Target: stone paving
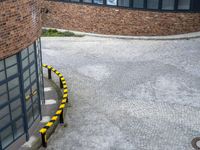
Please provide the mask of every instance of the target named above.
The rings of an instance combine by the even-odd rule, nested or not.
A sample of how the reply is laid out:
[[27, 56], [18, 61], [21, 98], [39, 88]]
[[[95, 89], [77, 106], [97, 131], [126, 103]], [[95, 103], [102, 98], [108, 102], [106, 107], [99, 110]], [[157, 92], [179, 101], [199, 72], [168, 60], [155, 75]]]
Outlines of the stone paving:
[[65, 118], [68, 125], [67, 128], [58, 128], [48, 142], [48, 149], [65, 150], [166, 150], [192, 150], [191, 142], [193, 138], [200, 136], [200, 38], [185, 40], [156, 41], [150, 40], [128, 40], [86, 36], [82, 38], [42, 38], [43, 62], [54, 66], [58, 70], [63, 73], [68, 82], [70, 103], [67, 114]]

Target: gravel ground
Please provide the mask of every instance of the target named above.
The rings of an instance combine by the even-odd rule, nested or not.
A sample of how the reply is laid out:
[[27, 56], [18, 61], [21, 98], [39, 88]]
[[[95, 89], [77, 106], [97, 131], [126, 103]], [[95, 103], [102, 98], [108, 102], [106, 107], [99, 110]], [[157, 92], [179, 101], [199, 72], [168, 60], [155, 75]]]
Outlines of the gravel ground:
[[43, 62], [53, 66], [65, 75], [70, 90], [69, 95], [71, 108], [70, 106], [65, 119], [68, 125], [67, 128], [58, 128], [48, 142], [48, 149], [65, 150], [166, 150], [192, 150], [191, 142], [193, 138], [200, 136], [200, 51], [200, 39], [160, 41], [128, 40], [86, 36], [81, 38], [42, 38]]

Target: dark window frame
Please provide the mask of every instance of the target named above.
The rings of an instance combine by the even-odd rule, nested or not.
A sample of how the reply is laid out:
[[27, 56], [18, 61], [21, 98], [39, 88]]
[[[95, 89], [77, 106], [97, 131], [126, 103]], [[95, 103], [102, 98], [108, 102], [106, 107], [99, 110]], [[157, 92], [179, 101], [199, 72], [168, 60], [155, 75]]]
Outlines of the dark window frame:
[[129, 0], [129, 7], [123, 6], [119, 6], [118, 0], [117, 0], [117, 4], [116, 6], [114, 5], [108, 5], [106, 4], [106, 0], [103, 0], [103, 4], [100, 4], [94, 3], [94, 0], [90, 3], [83, 2], [82, 0], [79, 2], [72, 2], [71, 0], [65, 1], [67, 0], [48, 0], [51, 1], [61, 2], [68, 3], [72, 3], [88, 5], [93, 6], [100, 6], [105, 7], [120, 8], [134, 10], [150, 11], [161, 12], [172, 12], [177, 13], [181, 12], [186, 13], [199, 13], [200, 11], [200, 5], [199, 3], [199, 8], [194, 9], [195, 5], [194, 7], [194, 2], [198, 0], [190, 0], [190, 9], [178, 9], [178, 0], [175, 0], [174, 8], [175, 9], [171, 10], [162, 9], [162, 2], [165, 0], [159, 0], [158, 5], [158, 9], [148, 9], [147, 6], [147, 1], [149, 0], [144, 0], [144, 7], [142, 8], [134, 8], [133, 5], [133, 0]]

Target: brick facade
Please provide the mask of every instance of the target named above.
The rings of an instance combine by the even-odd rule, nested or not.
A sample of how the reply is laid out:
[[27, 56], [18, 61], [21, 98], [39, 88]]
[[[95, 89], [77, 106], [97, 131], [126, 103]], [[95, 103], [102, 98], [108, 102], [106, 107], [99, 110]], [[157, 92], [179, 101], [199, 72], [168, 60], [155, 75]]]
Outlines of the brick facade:
[[0, 59], [2, 59], [12, 55], [20, 51], [24, 48], [31, 44], [40, 36], [41, 32], [41, 15], [40, 11], [41, 1], [39, 0], [0, 0]]
[[82, 4], [67, 3], [51, 1], [45, 0], [42, 7], [47, 10], [42, 17], [43, 22], [43, 26], [47, 27], [51, 27], [71, 30], [97, 33], [104, 34], [132, 35], [168, 35], [186, 33], [191, 32], [200, 31], [200, 13], [188, 13], [184, 12], [180, 13], [162, 12], [150, 11], [134, 10], [119, 8], [115, 8]]

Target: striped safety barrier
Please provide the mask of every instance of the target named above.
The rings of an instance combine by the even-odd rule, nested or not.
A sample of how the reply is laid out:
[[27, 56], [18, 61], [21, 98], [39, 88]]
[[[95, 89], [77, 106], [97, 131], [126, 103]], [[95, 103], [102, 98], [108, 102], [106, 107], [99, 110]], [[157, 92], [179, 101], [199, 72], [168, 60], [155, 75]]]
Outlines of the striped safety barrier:
[[48, 79], [52, 79], [52, 75], [51, 73], [53, 72], [59, 77], [60, 81], [60, 88], [63, 89], [63, 94], [61, 102], [59, 108], [58, 106], [58, 110], [55, 112], [54, 116], [52, 116], [50, 121], [46, 123], [44, 127], [39, 130], [41, 131], [39, 131], [41, 135], [42, 142], [42, 146], [45, 147], [47, 147], [47, 130], [52, 127], [55, 122], [59, 119], [60, 124], [63, 124], [64, 122], [64, 112], [63, 112], [65, 107], [68, 102], [68, 90], [67, 85], [65, 79], [61, 73], [51, 66], [49, 66], [45, 64], [43, 64], [43, 67], [48, 69]]

